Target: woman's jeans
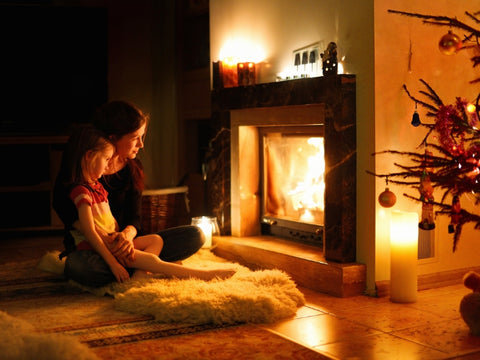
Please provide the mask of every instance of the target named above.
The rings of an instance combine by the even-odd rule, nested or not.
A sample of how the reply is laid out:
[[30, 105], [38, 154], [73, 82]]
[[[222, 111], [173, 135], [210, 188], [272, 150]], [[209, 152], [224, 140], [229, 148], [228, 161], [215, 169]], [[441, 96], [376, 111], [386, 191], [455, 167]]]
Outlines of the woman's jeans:
[[[116, 280], [108, 265], [100, 255], [95, 250], [79, 250], [68, 254], [65, 264], [65, 268], [64, 273], [67, 279], [73, 280], [83, 285], [91, 287], [101, 287]], [[195, 226], [186, 225], [163, 230], [157, 233], [162, 237], [164, 243], [163, 248], [159, 256], [161, 260], [169, 262], [180, 261], [189, 257], [195, 253], [203, 246], [205, 239], [200, 229]], [[127, 269], [132, 276], [134, 269]]]

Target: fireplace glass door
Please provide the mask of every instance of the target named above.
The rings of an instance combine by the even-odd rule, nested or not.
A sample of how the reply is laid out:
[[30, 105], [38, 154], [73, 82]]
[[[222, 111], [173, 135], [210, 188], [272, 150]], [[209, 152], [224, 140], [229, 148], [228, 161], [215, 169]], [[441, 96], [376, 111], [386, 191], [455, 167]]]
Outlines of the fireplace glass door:
[[323, 127], [319, 125], [313, 126], [298, 126], [268, 127], [260, 128], [261, 149], [263, 149], [261, 166], [263, 194], [262, 201], [262, 233], [274, 235], [302, 242], [311, 243], [319, 246], [323, 244], [324, 206], [325, 183], [324, 178], [325, 165]]

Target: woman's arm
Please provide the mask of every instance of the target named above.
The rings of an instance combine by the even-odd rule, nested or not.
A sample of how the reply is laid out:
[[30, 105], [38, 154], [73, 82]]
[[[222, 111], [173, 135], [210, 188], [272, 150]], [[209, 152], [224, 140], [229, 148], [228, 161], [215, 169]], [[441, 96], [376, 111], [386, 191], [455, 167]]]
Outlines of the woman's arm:
[[135, 256], [135, 250], [133, 241], [137, 233], [136, 228], [132, 226], [128, 226], [120, 232], [112, 234], [113, 239], [113, 245], [110, 249], [112, 252], [123, 265], [129, 266], [129, 263], [134, 260]]
[[122, 282], [129, 279], [129, 275], [125, 268], [120, 264], [106, 246], [96, 229], [91, 208], [91, 206], [83, 202], [78, 209], [80, 227], [82, 232], [87, 239], [94, 250], [98, 252], [107, 263], [112, 271], [118, 282]]
[[[108, 193], [109, 204], [112, 212], [120, 227], [121, 232], [131, 226], [135, 232], [141, 230], [141, 216], [142, 210], [141, 206], [142, 196], [142, 190], [137, 187], [134, 182], [131, 168], [133, 165], [129, 162], [124, 168], [115, 174], [103, 177], [100, 180], [104, 186]], [[131, 239], [138, 235], [136, 233]], [[136, 159], [132, 161], [139, 162]]]
[[134, 259], [134, 252], [133, 239], [137, 236], [141, 226], [141, 205], [142, 191], [135, 184], [132, 173], [132, 165], [142, 166], [136, 158], [132, 164], [130, 162], [121, 170], [115, 174], [110, 176], [104, 177], [100, 180], [104, 186], [108, 193], [109, 204], [112, 212], [120, 227], [120, 232], [113, 234], [115, 248], [111, 248], [112, 253], [124, 264]]
[[104, 243], [109, 250], [123, 266], [130, 267], [131, 263], [134, 259], [134, 245], [133, 241], [137, 233], [136, 229], [132, 226], [128, 226], [124, 230], [120, 232], [116, 232], [109, 234], [102, 229], [98, 227], [96, 227], [97, 232]]

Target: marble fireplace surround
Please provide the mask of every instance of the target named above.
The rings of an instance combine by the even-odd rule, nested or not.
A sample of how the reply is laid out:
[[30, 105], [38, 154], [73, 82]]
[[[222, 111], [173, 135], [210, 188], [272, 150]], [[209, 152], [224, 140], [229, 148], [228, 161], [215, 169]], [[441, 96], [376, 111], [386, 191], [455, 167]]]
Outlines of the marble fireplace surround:
[[[338, 75], [336, 76], [304, 79], [242, 87], [212, 90], [212, 115], [218, 127], [231, 130], [212, 146], [220, 147], [216, 161], [216, 173], [209, 177], [209, 205], [214, 215], [221, 220], [223, 236], [217, 242], [216, 252], [222, 256], [260, 267], [279, 267], [282, 263], [288, 273], [302, 285], [338, 296], [348, 296], [363, 292], [365, 281], [365, 266], [356, 263], [356, 134], [355, 103], [355, 75]], [[323, 248], [296, 244], [279, 239], [273, 241], [281, 250], [273, 250], [268, 246], [273, 242], [270, 237], [260, 235], [260, 210], [259, 151], [258, 126], [297, 125], [319, 126], [324, 125], [325, 157], [325, 208]], [[306, 263], [295, 263], [302, 258]], [[295, 269], [303, 269], [297, 274]], [[261, 263], [267, 258], [267, 264]]]

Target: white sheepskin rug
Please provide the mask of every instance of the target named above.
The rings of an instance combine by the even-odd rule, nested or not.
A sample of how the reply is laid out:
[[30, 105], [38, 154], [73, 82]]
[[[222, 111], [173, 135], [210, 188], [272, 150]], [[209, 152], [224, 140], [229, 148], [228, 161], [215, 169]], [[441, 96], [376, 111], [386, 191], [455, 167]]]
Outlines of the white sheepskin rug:
[[13, 317], [0, 310], [0, 358], [6, 360], [25, 360], [29, 359], [48, 360], [62, 360], [67, 359], [90, 360], [98, 360], [98, 357], [85, 345], [73, 338], [62, 334], [46, 334], [38, 333], [32, 325], [23, 320]]
[[184, 280], [163, 278], [158, 276], [128, 281], [122, 284], [116, 283], [97, 289], [82, 287], [83, 289], [101, 296], [109, 294], [114, 297], [115, 305], [118, 310], [141, 315], [152, 315], [157, 320], [164, 322], [201, 324], [212, 323], [216, 324], [253, 323], [269, 323], [287, 317], [295, 315], [298, 308], [306, 303], [304, 297], [287, 274], [279, 270], [266, 270], [252, 271], [238, 264], [229, 263], [207, 250], [203, 249], [196, 254], [182, 263], [187, 266], [202, 268], [236, 268], [237, 272], [233, 277], [223, 280], [204, 281], [196, 279], [188, 279]]
[[286, 317], [294, 315], [298, 307], [304, 304], [304, 298], [295, 285], [285, 274], [277, 270], [266, 270], [245, 274], [240, 273], [227, 280], [215, 280], [207, 282], [193, 279], [183, 280], [160, 279], [149, 282], [141, 286], [130, 289], [124, 293], [117, 294], [115, 298], [117, 309], [128, 312], [153, 315], [157, 320], [167, 322], [175, 322], [229, 324], [240, 322], [267, 323]]

